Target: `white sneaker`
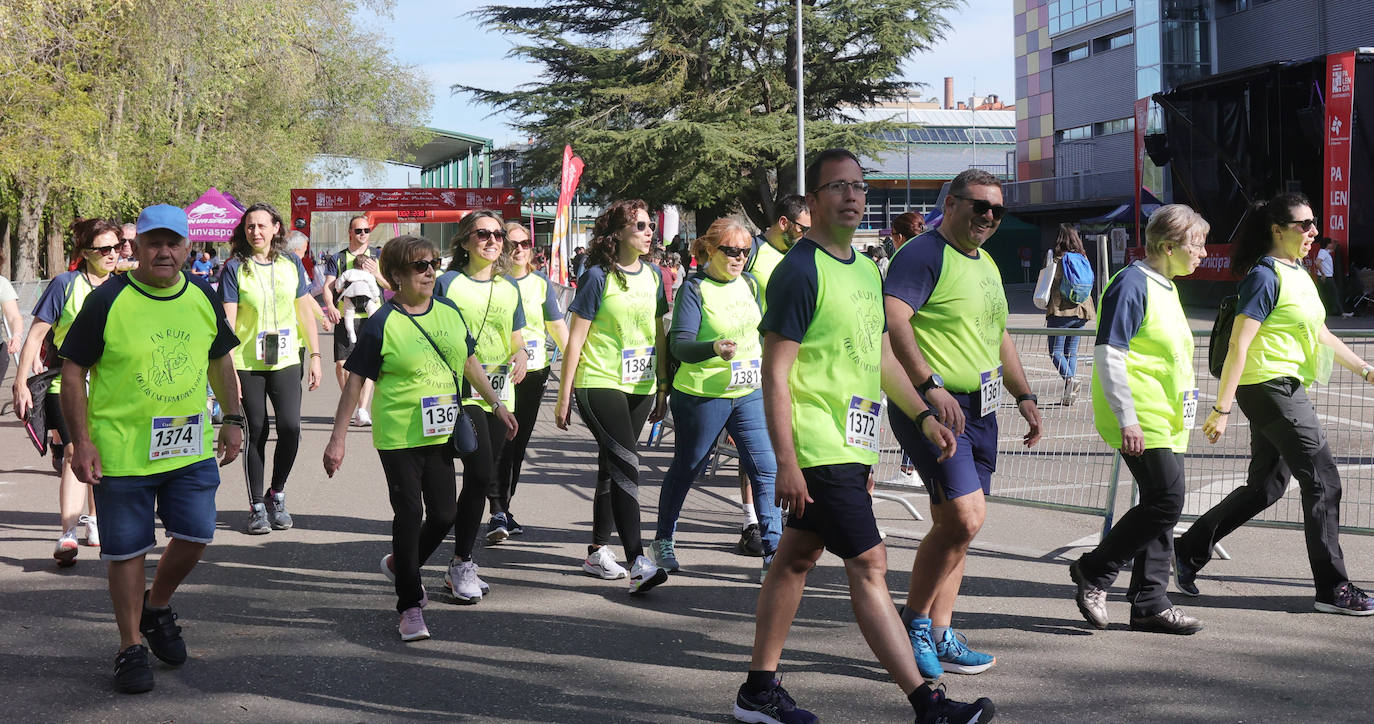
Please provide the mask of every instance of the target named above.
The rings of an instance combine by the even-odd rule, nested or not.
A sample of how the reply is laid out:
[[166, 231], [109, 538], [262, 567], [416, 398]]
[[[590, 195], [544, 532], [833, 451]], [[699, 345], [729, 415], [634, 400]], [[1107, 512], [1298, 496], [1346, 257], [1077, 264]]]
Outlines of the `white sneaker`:
[[601, 546], [587, 556], [582, 565], [584, 573], [607, 580], [622, 579], [628, 575], [626, 570], [618, 564], [609, 546]]
[[398, 625], [398, 632], [402, 641], [408, 642], [422, 640], [430, 638], [430, 634], [424, 621], [420, 608], [412, 607], [402, 612]]
[[636, 558], [630, 572], [630, 594], [642, 594], [666, 581], [668, 577], [668, 573], [654, 564], [648, 557], [641, 555]]
[[359, 408], [356, 412], [355, 417], [356, 417], [358, 426], [365, 427], [370, 427], [372, 424], [372, 420], [367, 409], [363, 408]]
[[477, 576], [477, 565], [473, 562], [452, 560], [444, 579], [456, 603], [462, 604], [477, 604], [483, 596], [480, 581]]
[[55, 548], [53, 555], [59, 567], [67, 567], [75, 564], [78, 552], [78, 543], [75, 535], [76, 529], [72, 528], [64, 533], [59, 539]]
[[85, 545], [93, 547], [98, 547], [101, 545], [97, 520], [96, 516], [82, 515], [78, 521], [82, 524], [86, 526], [86, 532]]

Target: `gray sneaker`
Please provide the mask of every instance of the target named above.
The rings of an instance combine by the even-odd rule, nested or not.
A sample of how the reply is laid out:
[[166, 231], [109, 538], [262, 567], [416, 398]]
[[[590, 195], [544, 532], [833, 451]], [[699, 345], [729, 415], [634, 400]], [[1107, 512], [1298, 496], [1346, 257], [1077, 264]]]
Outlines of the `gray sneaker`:
[[657, 539], [651, 542], [650, 551], [654, 563], [660, 568], [671, 573], [680, 572], [680, 567], [678, 560], [675, 556], [674, 539]]
[[250, 535], [258, 535], [270, 533], [272, 529], [265, 507], [263, 503], [260, 503], [251, 505], [250, 519], [248, 523], [246, 532]]
[[1105, 604], [1107, 592], [1088, 583], [1081, 573], [1079, 562], [1075, 561], [1070, 566], [1070, 575], [1072, 580], [1077, 586], [1075, 598], [1078, 608], [1085, 619], [1097, 629], [1106, 629], [1108, 625], [1108, 618]]
[[286, 509], [284, 491], [271, 491], [264, 497], [264, 506], [272, 529], [280, 530], [292, 529], [293, 521]]
[[1204, 626], [1200, 620], [1184, 613], [1180, 607], [1172, 607], [1161, 612], [1151, 616], [1140, 618], [1132, 617], [1129, 626], [1131, 630], [1138, 631], [1184, 635], [1190, 635], [1202, 630]]

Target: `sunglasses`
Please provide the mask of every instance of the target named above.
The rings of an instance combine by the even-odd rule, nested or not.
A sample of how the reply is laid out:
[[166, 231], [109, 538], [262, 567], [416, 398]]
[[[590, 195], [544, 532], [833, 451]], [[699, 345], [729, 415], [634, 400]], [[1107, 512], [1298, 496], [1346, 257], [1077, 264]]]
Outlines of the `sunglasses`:
[[955, 197], [971, 202], [973, 212], [977, 216], [984, 216], [991, 210], [994, 219], [1000, 221], [1003, 217], [1006, 211], [1006, 207], [1002, 205], [995, 205], [985, 200], [975, 199], [965, 196], [954, 194], [950, 194]]
[[108, 255], [116, 253], [123, 244], [123, 241], [119, 244], [108, 246], [92, 247], [87, 250], [101, 256]]
[[1307, 232], [1318, 226], [1318, 222], [1313, 219], [1307, 219], [1303, 220], [1292, 220], [1285, 223], [1300, 226], [1303, 232]]
[[516, 247], [523, 248], [533, 248], [533, 244], [532, 240], [527, 239], [518, 241], [513, 242]]
[[746, 247], [731, 247], [721, 246], [717, 249], [726, 256], [730, 258], [738, 258], [749, 255], [750, 248]]
[[417, 273], [423, 273], [428, 270], [438, 271], [442, 265], [442, 259], [430, 259], [426, 260], [419, 260], [410, 262], [410, 267]]
[[812, 226], [800, 224], [799, 222], [792, 221], [791, 225], [799, 230], [804, 235], [809, 232], [810, 227]]
[[352, 233], [357, 234], [367, 234], [371, 232], [373, 228], [363, 227], [353, 228]]
[[500, 241], [504, 241], [505, 235], [504, 231], [499, 230], [477, 229], [472, 233], [482, 242], [487, 242], [493, 239]]
[[657, 230], [657, 225], [653, 222], [637, 221], [632, 227], [637, 231], [642, 232], [646, 230], [655, 231]]

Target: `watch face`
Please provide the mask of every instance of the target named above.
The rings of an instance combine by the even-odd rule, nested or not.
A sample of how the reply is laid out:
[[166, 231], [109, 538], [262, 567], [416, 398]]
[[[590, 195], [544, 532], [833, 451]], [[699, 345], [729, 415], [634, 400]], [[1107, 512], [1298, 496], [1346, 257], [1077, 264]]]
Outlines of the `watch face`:
[[944, 383], [943, 378], [937, 373], [933, 373], [926, 385], [927, 388], [937, 388], [935, 387], [944, 388]]

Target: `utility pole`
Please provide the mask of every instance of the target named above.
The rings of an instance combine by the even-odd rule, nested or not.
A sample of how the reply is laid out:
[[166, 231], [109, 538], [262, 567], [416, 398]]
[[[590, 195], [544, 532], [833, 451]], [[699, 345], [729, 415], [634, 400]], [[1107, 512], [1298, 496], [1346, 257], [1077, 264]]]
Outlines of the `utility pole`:
[[796, 0], [796, 15], [795, 19], [796, 33], [795, 47], [796, 61], [796, 85], [797, 99], [796, 103], [797, 125], [797, 155], [796, 162], [797, 184], [797, 193], [802, 196], [806, 193], [804, 176], [805, 168], [804, 105], [803, 70], [802, 0]]

